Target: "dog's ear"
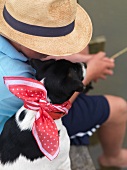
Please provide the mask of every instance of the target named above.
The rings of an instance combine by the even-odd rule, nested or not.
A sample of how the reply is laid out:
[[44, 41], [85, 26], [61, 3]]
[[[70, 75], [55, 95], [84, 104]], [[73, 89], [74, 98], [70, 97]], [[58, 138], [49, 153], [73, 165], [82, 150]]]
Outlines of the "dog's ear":
[[52, 59], [44, 61], [43, 61], [36, 59], [31, 59], [30, 62], [31, 66], [38, 72], [42, 70], [46, 70], [50, 65], [54, 64], [56, 60]]
[[56, 61], [54, 59], [43, 61], [36, 59], [31, 59], [30, 63], [32, 67], [36, 70], [36, 75], [35, 75], [37, 80], [41, 81], [45, 76], [46, 73], [49, 67], [53, 65]]
[[30, 64], [34, 69], [35, 67], [35, 71], [38, 67], [39, 69], [41, 66], [42, 61], [41, 61], [37, 59], [32, 59], [30, 60]]

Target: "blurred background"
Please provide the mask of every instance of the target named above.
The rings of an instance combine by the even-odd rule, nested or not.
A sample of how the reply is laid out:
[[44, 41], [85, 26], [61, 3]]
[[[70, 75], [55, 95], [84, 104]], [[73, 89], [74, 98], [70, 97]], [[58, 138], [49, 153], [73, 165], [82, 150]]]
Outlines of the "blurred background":
[[[92, 38], [93, 40], [98, 37], [103, 36], [105, 39], [104, 49], [107, 54], [109, 57], [126, 47], [127, 47], [127, 0], [95, 0], [97, 1], [89, 0], [78, 0], [78, 2], [88, 13], [91, 18], [93, 25], [93, 34]], [[94, 88], [89, 94], [108, 94], [117, 95], [122, 97], [127, 100], [127, 53], [126, 53], [115, 59], [115, 63], [116, 65], [114, 71], [114, 75], [110, 77], [108, 77], [106, 81], [100, 80], [97, 84], [93, 84]], [[101, 152], [101, 148], [95, 134], [91, 139], [91, 144], [89, 148], [91, 156], [94, 162], [95, 166], [97, 170], [103, 170], [98, 164], [97, 160], [98, 154], [99, 156]], [[127, 134], [124, 142], [124, 146], [127, 147]], [[109, 168], [106, 168], [105, 170], [109, 170]]]

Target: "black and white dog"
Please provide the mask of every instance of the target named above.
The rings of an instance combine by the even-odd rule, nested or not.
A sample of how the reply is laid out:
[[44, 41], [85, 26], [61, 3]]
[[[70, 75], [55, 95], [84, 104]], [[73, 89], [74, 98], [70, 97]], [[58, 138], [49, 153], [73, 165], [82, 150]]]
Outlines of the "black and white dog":
[[[62, 124], [61, 119], [55, 120], [59, 132], [60, 146], [60, 152], [58, 156], [52, 161], [48, 160], [42, 153], [39, 148], [33, 136], [31, 131], [33, 123], [34, 123], [35, 117], [36, 112], [25, 108], [22, 106], [15, 115], [10, 118], [6, 123], [2, 132], [0, 136], [0, 170], [70, 170], [70, 161], [69, 157], [70, 141], [65, 128]], [[81, 92], [84, 88], [82, 81], [86, 73], [85, 66], [81, 63], [72, 63], [66, 60], [51, 60], [42, 62], [38, 60], [33, 60], [32, 64], [36, 70], [36, 74], [37, 80], [41, 81], [43, 80], [45, 88], [46, 88], [47, 92], [48, 99], [51, 103], [56, 104], [60, 104], [68, 100], [72, 96], [75, 91]]]

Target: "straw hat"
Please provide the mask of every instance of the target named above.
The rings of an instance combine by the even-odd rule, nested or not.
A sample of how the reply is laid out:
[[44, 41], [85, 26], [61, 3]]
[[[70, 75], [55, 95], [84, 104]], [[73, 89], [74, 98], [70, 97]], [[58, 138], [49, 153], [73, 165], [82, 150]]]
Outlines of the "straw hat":
[[92, 35], [92, 26], [90, 18], [86, 12], [81, 6], [77, 4], [76, 0], [0, 0], [0, 34], [26, 47], [38, 52], [50, 55], [54, 55], [56, 56], [63, 55], [67, 55], [77, 53], [81, 51], [86, 47], [90, 40]]

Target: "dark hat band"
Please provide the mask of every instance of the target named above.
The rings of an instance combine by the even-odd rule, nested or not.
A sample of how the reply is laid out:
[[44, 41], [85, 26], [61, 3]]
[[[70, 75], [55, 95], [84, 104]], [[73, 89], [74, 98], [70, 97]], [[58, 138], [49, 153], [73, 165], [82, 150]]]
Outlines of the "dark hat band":
[[64, 36], [72, 32], [74, 28], [74, 22], [75, 24], [74, 20], [73, 22], [66, 26], [60, 27], [46, 27], [31, 25], [21, 22], [12, 17], [7, 10], [5, 6], [4, 8], [3, 12], [3, 16], [6, 22], [14, 29], [23, 33], [36, 36], [49, 37], [57, 37]]

